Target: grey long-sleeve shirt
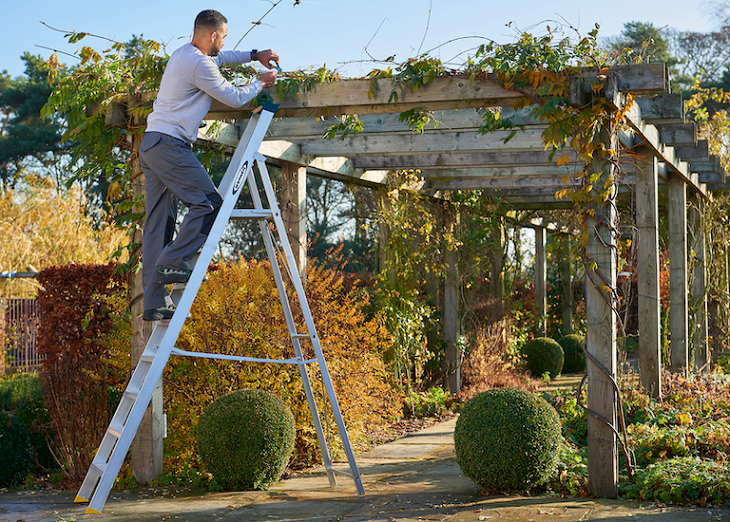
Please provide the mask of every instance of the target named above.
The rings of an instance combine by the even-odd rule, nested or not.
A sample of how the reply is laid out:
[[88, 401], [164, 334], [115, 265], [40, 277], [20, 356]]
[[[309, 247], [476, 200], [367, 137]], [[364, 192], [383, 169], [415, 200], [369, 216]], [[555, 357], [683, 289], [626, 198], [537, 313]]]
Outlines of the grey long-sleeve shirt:
[[222, 76], [219, 69], [220, 65], [227, 63], [245, 63], [251, 61], [250, 51], [221, 51], [217, 57], [207, 56], [190, 43], [179, 48], [171, 55], [162, 78], [159, 92], [153, 107], [153, 111], [148, 117], [147, 132], [160, 132], [191, 143], [196, 141], [199, 127], [203, 119], [208, 112], [214, 99], [234, 108], [239, 108], [257, 96], [264, 89], [258, 79], [243, 87], [235, 87]]

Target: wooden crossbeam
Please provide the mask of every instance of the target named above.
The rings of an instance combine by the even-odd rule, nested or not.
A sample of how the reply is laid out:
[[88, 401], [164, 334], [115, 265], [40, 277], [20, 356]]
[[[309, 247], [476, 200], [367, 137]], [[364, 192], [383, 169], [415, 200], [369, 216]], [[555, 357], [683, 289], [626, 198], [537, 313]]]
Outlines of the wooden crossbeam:
[[[462, 109], [472, 107], [502, 106], [506, 107], [525, 97], [521, 93], [504, 89], [492, 81], [457, 77], [440, 77], [415, 90], [411, 87], [400, 88], [394, 79], [364, 80], [349, 80], [315, 84], [311, 90], [279, 99], [275, 92], [271, 93], [275, 103], [279, 104], [278, 117], [315, 117], [344, 114], [396, 113], [418, 107], [428, 110]], [[619, 90], [629, 92], [643, 94], [669, 93], [669, 82], [665, 65], [660, 63], [613, 67], [607, 73], [617, 76]], [[249, 108], [234, 109], [215, 102], [205, 118], [210, 119], [243, 119], [249, 117]], [[586, 72], [583, 77], [595, 77], [596, 73]], [[397, 92], [397, 100], [391, 99], [391, 92]]]
[[340, 156], [353, 157], [361, 155], [414, 154], [423, 153], [434, 154], [464, 151], [475, 152], [519, 151], [523, 152], [543, 150], [542, 141], [543, 126], [532, 126], [527, 129], [516, 133], [512, 138], [505, 142], [510, 135], [511, 131], [495, 131], [482, 135], [472, 132], [448, 132], [429, 134], [368, 135], [347, 136], [344, 140], [336, 139], [329, 141], [320, 139], [304, 140], [291, 140], [301, 146], [302, 153], [320, 156]]
[[679, 124], [684, 123], [684, 102], [680, 94], [663, 94], [637, 98], [636, 102], [641, 109], [641, 116], [647, 123], [662, 124]]

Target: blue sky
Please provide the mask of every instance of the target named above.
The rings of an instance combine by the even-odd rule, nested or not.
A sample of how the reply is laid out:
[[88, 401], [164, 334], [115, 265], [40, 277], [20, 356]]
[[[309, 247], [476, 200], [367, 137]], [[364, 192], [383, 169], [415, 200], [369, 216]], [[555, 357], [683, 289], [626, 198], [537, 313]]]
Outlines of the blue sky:
[[[657, 2], [618, 0], [609, 3], [572, 0], [555, 2], [528, 0], [514, 1], [464, 0], [304, 0], [294, 9], [292, 0], [285, 0], [265, 18], [264, 24], [254, 28], [238, 48], [274, 48], [281, 56], [284, 70], [315, 67], [325, 64], [331, 69], [339, 67], [344, 76], [358, 76], [371, 70], [377, 65], [357, 62], [368, 59], [366, 48], [373, 57], [383, 59], [394, 54], [399, 62], [419, 52], [439, 48], [432, 52], [446, 61], [484, 41], [476, 38], [444, 44], [450, 40], [462, 37], [486, 37], [501, 43], [512, 41], [517, 29], [530, 30], [548, 19], [572, 25], [585, 34], [597, 23], [601, 24], [600, 37], [619, 35], [625, 21], [652, 22], [654, 26], [706, 32], [716, 29], [706, 7], [707, 0], [665, 0], [657, 10]], [[216, 0], [206, 3], [191, 0], [110, 2], [106, 0], [76, 0], [69, 2], [42, 0], [5, 0], [3, 8], [3, 27], [0, 33], [0, 70], [6, 70], [14, 77], [23, 73], [23, 65], [20, 56], [26, 51], [48, 57], [52, 52], [36, 46], [56, 48], [73, 54], [83, 44], [90, 44], [102, 51], [107, 44], [98, 40], [87, 39], [76, 45], [67, 45], [62, 33], [50, 30], [39, 22], [67, 31], [74, 29], [126, 42], [135, 34], [163, 42], [169, 52], [188, 41], [195, 15], [203, 8], [220, 10], [230, 20], [226, 48], [230, 50], [272, 4], [266, 0]], [[72, 64], [75, 58], [59, 55], [60, 62]]]

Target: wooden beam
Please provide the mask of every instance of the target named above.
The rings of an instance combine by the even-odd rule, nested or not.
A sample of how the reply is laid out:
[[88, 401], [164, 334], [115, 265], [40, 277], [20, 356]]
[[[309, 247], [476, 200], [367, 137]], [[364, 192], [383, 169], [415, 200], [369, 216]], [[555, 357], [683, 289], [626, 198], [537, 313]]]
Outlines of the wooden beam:
[[664, 94], [637, 98], [636, 102], [641, 109], [641, 115], [645, 122], [656, 124], [684, 123], [684, 102], [681, 95], [677, 94]]
[[683, 374], [686, 378], [688, 370], [688, 299], [687, 276], [687, 198], [685, 181], [678, 176], [670, 176], [668, 184], [669, 190], [668, 213], [669, 244], [670, 280], [670, 322], [671, 368], [673, 372]]
[[362, 155], [405, 154], [417, 154], [421, 153], [438, 154], [467, 151], [472, 152], [525, 151], [544, 150], [542, 135], [545, 126], [531, 126], [523, 131], [519, 131], [505, 143], [505, 139], [511, 135], [511, 131], [496, 131], [481, 135], [474, 132], [454, 132], [415, 134], [385, 135], [359, 135], [343, 139], [326, 140], [318, 139], [304, 140], [291, 140], [300, 146], [303, 154], [318, 156], [339, 156], [352, 157]]
[[[519, 92], [506, 90], [490, 80], [456, 77], [439, 77], [417, 89], [408, 86], [398, 87], [395, 79], [363, 80], [346, 80], [315, 84], [310, 91], [294, 93], [281, 99], [270, 88], [274, 103], [279, 104], [278, 117], [315, 117], [345, 114], [399, 113], [416, 107], [428, 110], [443, 110], [493, 106], [509, 106], [525, 97]], [[665, 65], [660, 63], [612, 67], [607, 73], [617, 77], [618, 90], [640, 94], [669, 93], [669, 82]], [[205, 119], [245, 119], [249, 117], [249, 107], [234, 109], [215, 102]], [[583, 76], [587, 78], [596, 78], [596, 73], [587, 71]], [[393, 92], [397, 93], [397, 100], [390, 97]]]
[[[626, 112], [627, 121], [635, 131], [642, 142], [651, 149], [657, 158], [666, 165], [668, 169], [685, 181], [692, 190], [702, 193], [701, 188], [693, 181], [688, 164], [677, 157], [676, 151], [672, 146], [666, 145], [667, 141], [664, 138], [668, 127], [675, 128], [675, 134], [680, 132], [677, 125], [669, 125], [658, 127], [646, 123], [642, 120], [640, 108], [637, 104], [633, 104]], [[695, 146], [696, 141], [690, 145]]]
[[692, 147], [696, 146], [698, 141], [696, 128], [694, 123], [684, 123], [680, 124], [661, 125], [659, 128], [660, 141], [665, 144], [680, 147]]
[[[276, 117], [317, 117], [338, 114], [366, 114], [392, 112], [397, 113], [419, 107], [429, 110], [461, 109], [488, 106], [510, 106], [515, 102], [524, 98], [521, 93], [507, 90], [488, 80], [473, 80], [457, 77], [441, 77], [415, 90], [411, 87], [399, 88], [394, 79], [365, 80], [346, 80], [327, 83], [315, 84], [310, 91], [288, 95], [281, 99], [273, 89], [269, 90], [275, 104], [279, 105]], [[205, 119], [242, 119], [248, 117], [249, 108], [241, 109], [233, 109], [215, 101]], [[397, 93], [397, 100], [391, 100], [391, 92]]]
[[637, 158], [638, 167], [636, 177], [636, 223], [638, 231], [637, 275], [638, 279], [638, 333], [640, 378], [642, 386], [646, 389], [650, 396], [657, 398], [661, 396], [661, 308], [659, 287], [660, 279], [659, 271], [658, 194], [658, 167], [656, 157], [646, 149]]
[[[414, 169], [476, 167], [518, 167], [522, 166], [555, 165], [555, 157], [550, 161], [550, 152], [542, 149], [526, 152], [514, 151], [457, 153], [452, 151], [440, 153], [425, 153], [414, 155], [395, 154], [391, 155], [365, 156], [360, 156], [353, 158], [354, 166], [359, 169], [368, 170], [386, 169], [387, 170]], [[575, 154], [571, 151], [566, 150], [572, 163], [576, 160]], [[562, 151], [555, 156], [558, 157], [564, 153]]]

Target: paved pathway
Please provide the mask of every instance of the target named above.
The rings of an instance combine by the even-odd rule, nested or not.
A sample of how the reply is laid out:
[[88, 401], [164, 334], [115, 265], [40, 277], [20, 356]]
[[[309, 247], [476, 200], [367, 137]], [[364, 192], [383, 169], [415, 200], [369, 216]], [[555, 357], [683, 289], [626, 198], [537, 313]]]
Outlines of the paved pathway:
[[86, 521], [131, 522], [232, 522], [236, 521], [257, 522], [313, 521], [318, 522], [483, 522], [571, 522], [575, 521], [690, 522], [730, 520], [730, 511], [717, 509], [661, 508], [652, 505], [610, 500], [509, 497], [502, 496], [480, 497], [478, 486], [461, 474], [453, 452], [454, 419], [382, 446], [378, 446], [358, 459], [366, 494], [359, 498], [350, 479], [342, 477], [338, 486], [330, 487], [321, 469], [273, 485], [269, 491], [220, 493], [174, 498], [161, 489], [144, 488], [129, 492], [113, 491], [101, 515], [85, 515], [85, 505], [73, 504], [74, 493], [0, 492], [0, 522], [82, 522]]

